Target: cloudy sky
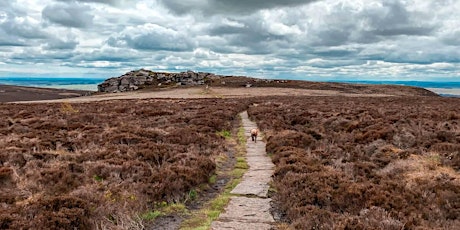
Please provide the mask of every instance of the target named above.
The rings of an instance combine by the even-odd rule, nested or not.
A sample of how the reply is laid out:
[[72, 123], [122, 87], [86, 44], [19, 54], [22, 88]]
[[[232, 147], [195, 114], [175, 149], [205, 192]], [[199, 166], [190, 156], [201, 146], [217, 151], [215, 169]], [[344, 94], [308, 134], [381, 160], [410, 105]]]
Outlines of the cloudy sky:
[[142, 68], [161, 71], [174, 71], [193, 70], [226, 74], [273, 78], [290, 78], [315, 80], [350, 79], [460, 81], [460, 0], [244, 0], [0, 0], [0, 76], [27, 76], [31, 75], [60, 76], [97, 76], [104, 77], [117, 76], [131, 70]]

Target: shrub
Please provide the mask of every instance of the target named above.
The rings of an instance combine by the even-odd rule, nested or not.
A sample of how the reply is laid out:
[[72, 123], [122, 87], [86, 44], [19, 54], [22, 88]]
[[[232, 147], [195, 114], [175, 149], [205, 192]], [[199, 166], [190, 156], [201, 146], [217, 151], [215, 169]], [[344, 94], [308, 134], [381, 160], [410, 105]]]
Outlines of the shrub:
[[216, 168], [214, 159], [227, 149], [225, 140], [215, 135], [219, 131], [224, 130], [233, 131], [238, 125], [237, 114], [247, 107], [247, 102], [236, 100], [214, 99], [186, 100], [152, 100], [112, 101], [72, 104], [60, 104], [0, 105], [0, 115], [9, 119], [0, 121], [0, 148], [5, 151], [0, 152], [0, 184], [2, 188], [0, 195], [0, 215], [2, 227], [14, 229], [40, 228], [47, 229], [124, 228], [123, 223], [135, 223], [137, 214], [144, 213], [158, 203], [167, 202], [182, 202], [190, 198], [190, 191], [195, 191], [200, 184], [208, 182]]
[[275, 164], [274, 185], [278, 192], [274, 198], [282, 213], [286, 213], [286, 220], [295, 229], [447, 229], [458, 224], [458, 199], [454, 198], [454, 194], [458, 194], [460, 175], [458, 174], [459, 156], [458, 152], [460, 121], [454, 114], [460, 114], [460, 103], [457, 99], [435, 98], [365, 98], [311, 97], [259, 99], [257, 107], [249, 107], [248, 112], [250, 117], [254, 119], [267, 135], [267, 152], [273, 153], [273, 160]]

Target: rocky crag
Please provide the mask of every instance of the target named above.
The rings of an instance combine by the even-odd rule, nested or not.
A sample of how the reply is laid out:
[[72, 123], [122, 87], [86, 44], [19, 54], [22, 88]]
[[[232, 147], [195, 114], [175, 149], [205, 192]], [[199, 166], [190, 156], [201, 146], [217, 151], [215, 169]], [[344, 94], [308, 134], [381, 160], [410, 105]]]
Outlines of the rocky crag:
[[155, 72], [149, 70], [142, 69], [129, 72], [121, 76], [107, 79], [97, 87], [99, 92], [117, 92], [132, 91], [147, 88], [153, 89], [168, 88], [179, 86], [193, 86], [208, 85], [214, 87], [218, 86], [225, 87], [265, 87], [292, 88], [314, 90], [327, 90], [350, 94], [374, 94], [400, 96], [438, 96], [437, 94], [426, 89], [416, 87], [395, 85], [381, 85], [359, 84], [324, 82], [315, 82], [296, 80], [285, 80], [263, 79], [255, 78], [244, 76], [228, 76], [218, 75], [211, 73], [189, 71], [177, 73]]
[[151, 86], [154, 87], [163, 87], [179, 85], [190, 86], [203, 85], [212, 80], [223, 78], [224, 76], [212, 74], [213, 73], [197, 72], [190, 71], [177, 73], [154, 72], [149, 70], [142, 69], [140, 70], [132, 71], [118, 77], [109, 78], [102, 83], [98, 85], [98, 92], [117, 92], [132, 91]]

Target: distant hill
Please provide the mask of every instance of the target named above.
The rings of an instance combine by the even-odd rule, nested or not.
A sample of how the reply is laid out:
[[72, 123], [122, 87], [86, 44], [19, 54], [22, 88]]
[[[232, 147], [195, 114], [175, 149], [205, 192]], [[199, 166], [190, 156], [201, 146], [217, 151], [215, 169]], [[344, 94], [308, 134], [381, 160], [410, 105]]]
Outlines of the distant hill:
[[0, 102], [27, 101], [47, 100], [52, 99], [59, 99], [75, 97], [89, 95], [90, 91], [73, 90], [61, 89], [45, 88], [31, 87], [20, 86], [6, 85], [0, 85]]
[[132, 71], [118, 77], [109, 78], [102, 83], [98, 85], [98, 92], [121, 92], [148, 89], [158, 89], [176, 87], [190, 87], [204, 85], [215, 87], [270, 87], [293, 88], [316, 90], [332, 90], [345, 93], [358, 94], [383, 94], [401, 96], [440, 96], [435, 93], [425, 89], [416, 87], [396, 85], [380, 85], [360, 84], [321, 82], [315, 82], [296, 80], [284, 80], [262, 79], [243, 76], [228, 76], [218, 75], [211, 73], [189, 71], [178, 73], [156, 72], [143, 69]]

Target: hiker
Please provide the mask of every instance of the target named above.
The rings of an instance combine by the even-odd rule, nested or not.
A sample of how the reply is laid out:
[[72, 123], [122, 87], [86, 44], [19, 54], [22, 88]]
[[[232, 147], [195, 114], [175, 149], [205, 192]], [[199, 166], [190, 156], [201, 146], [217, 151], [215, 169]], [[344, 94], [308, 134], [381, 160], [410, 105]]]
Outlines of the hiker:
[[251, 133], [251, 135], [252, 141], [256, 142], [257, 140], [257, 138], [259, 130], [255, 128], [250, 131]]

